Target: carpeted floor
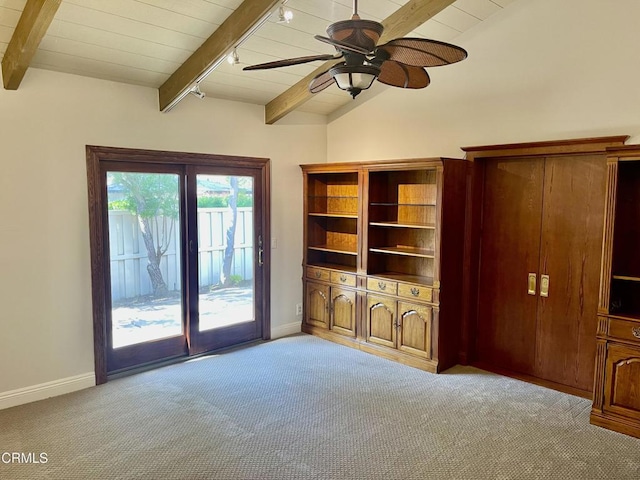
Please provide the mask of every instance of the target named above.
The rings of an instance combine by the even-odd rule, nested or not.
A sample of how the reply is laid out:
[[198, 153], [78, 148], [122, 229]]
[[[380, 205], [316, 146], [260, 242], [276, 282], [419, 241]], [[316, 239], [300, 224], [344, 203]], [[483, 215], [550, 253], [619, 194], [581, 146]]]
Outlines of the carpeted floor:
[[640, 479], [640, 440], [588, 425], [590, 401], [467, 367], [457, 367], [437, 376], [306, 335], [299, 335], [116, 380], [100, 387], [0, 411], [0, 452], [46, 453], [47, 464], [0, 464], [0, 479], [14, 479], [332, 479], [614, 479]]

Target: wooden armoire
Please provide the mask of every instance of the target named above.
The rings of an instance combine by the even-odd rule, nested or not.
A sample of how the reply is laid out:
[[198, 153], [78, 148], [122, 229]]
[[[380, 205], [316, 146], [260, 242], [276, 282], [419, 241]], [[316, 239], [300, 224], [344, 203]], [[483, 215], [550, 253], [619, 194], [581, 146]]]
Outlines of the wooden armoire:
[[595, 342], [606, 185], [606, 147], [622, 146], [627, 137], [617, 136], [564, 141], [463, 148], [474, 165], [474, 179], [467, 223], [466, 260], [470, 274], [465, 290], [467, 306], [464, 316], [463, 340], [469, 361], [483, 368], [507, 374], [564, 391], [588, 397], [592, 395], [596, 346]]

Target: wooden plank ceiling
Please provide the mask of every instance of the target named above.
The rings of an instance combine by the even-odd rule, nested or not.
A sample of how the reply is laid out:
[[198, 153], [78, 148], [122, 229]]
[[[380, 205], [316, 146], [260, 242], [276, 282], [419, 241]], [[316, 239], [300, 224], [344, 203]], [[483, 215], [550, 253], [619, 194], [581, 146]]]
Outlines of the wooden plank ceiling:
[[[158, 88], [164, 85], [188, 60], [201, 62], [202, 58], [190, 58], [242, 4], [241, 0], [63, 0], [31, 61], [30, 68], [39, 68]], [[273, 15], [237, 48], [241, 64], [233, 66], [224, 61], [200, 83], [200, 88], [207, 96], [263, 105], [267, 105], [323, 64], [319, 62], [271, 70], [244, 72], [242, 66], [286, 58], [334, 52], [333, 48], [314, 39], [313, 34], [324, 35], [327, 26], [332, 22], [351, 18], [353, 0], [287, 0], [285, 8], [293, 12], [291, 23], [278, 23], [278, 2]], [[406, 35], [451, 42], [461, 33], [499, 11], [514, 0], [455, 0], [452, 4]], [[28, 0], [0, 0], [0, 56], [4, 57]], [[327, 115], [352, 100], [350, 96], [336, 87], [330, 87], [297, 107], [301, 111]], [[384, 21], [409, 1], [405, 0], [359, 0], [360, 18]], [[233, 18], [217, 32], [221, 38], [223, 29], [236, 26], [239, 22]], [[197, 98], [189, 95], [181, 102], [198, 102]]]

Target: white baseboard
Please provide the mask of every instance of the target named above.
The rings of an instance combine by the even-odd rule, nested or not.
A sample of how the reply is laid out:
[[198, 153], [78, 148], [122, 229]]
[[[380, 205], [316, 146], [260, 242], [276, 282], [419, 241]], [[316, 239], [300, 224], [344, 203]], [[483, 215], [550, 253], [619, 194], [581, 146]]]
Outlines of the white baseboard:
[[282, 325], [276, 326], [271, 328], [271, 339], [274, 339], [302, 332], [301, 331], [301, 321], [296, 321], [298, 322], [293, 322]]
[[0, 410], [68, 393], [95, 386], [95, 373], [91, 372], [54, 381], [14, 390], [0, 393]]

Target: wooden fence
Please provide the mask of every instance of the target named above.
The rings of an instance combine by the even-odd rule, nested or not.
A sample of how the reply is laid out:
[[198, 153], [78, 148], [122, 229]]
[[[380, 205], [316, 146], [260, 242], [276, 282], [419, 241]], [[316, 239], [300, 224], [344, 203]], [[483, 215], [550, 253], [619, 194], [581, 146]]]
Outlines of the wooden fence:
[[[109, 212], [109, 236], [112, 301], [128, 299], [152, 293], [151, 283], [147, 271], [147, 253], [136, 216], [127, 211], [115, 210]], [[229, 208], [199, 208], [198, 213], [198, 228], [199, 284], [200, 288], [216, 285], [219, 281], [226, 245], [226, 233], [233, 214]], [[253, 211], [251, 207], [239, 207], [234, 245], [234, 254], [231, 273], [247, 280], [253, 279]], [[181, 263], [179, 252], [180, 229], [176, 220], [168, 250], [163, 257], [160, 265], [163, 277], [170, 291], [180, 290]]]

